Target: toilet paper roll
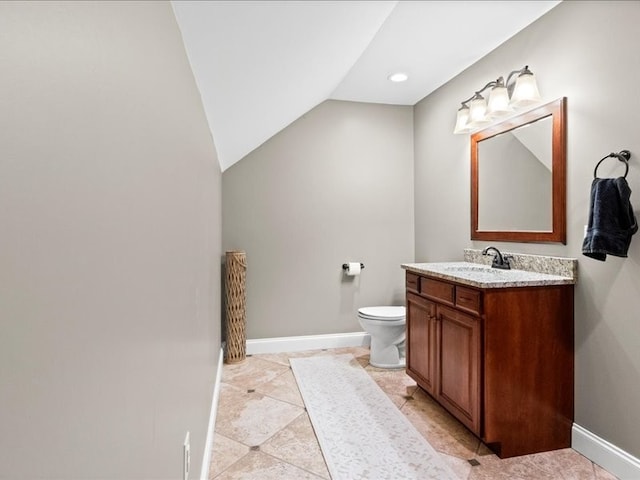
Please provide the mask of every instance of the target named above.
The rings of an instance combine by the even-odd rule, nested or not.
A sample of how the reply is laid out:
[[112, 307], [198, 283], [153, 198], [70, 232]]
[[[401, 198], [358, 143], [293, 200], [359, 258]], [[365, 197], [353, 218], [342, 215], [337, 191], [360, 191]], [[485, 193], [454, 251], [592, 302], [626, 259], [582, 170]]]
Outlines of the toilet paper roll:
[[346, 271], [347, 276], [356, 276], [360, 275], [361, 269], [361, 264], [358, 262], [350, 262]]

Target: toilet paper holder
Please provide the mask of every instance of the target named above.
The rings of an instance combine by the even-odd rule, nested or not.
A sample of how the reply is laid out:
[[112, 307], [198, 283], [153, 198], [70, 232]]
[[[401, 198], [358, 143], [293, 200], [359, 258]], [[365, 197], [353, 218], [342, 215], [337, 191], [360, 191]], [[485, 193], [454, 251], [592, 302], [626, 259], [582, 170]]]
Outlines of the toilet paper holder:
[[[342, 269], [346, 271], [349, 267], [348, 263], [344, 263], [343, 265], [342, 263]], [[360, 268], [363, 269], [365, 268], [365, 265], [362, 263], [360, 263]]]

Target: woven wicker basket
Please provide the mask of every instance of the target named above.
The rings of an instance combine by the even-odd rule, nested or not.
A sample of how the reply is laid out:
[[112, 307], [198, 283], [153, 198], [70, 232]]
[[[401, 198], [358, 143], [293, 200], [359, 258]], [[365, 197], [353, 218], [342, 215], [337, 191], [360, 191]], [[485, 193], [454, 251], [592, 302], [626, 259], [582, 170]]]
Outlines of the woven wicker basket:
[[225, 287], [226, 301], [226, 363], [236, 363], [245, 360], [246, 356], [246, 334], [245, 330], [246, 320], [246, 307], [245, 288], [246, 270], [247, 266], [246, 261], [246, 253], [242, 251], [228, 251], [226, 254], [226, 283]]

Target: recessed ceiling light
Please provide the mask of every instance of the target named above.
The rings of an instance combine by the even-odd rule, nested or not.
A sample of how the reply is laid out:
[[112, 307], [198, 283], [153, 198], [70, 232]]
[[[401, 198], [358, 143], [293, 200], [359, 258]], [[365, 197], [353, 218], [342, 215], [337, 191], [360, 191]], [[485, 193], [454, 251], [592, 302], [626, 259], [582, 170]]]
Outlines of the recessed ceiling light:
[[407, 80], [409, 76], [405, 73], [401, 72], [397, 72], [389, 76], [388, 79], [393, 82], [403, 82]]

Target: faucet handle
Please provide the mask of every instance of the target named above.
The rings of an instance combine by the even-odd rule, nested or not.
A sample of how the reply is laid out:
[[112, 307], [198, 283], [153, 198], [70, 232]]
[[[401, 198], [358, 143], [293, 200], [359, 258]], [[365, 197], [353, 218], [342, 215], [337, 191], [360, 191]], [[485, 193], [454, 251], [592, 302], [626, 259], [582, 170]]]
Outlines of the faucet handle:
[[496, 255], [493, 260], [492, 264], [492, 268], [507, 269], [511, 269], [511, 265], [509, 261], [509, 260], [513, 258], [511, 255], [504, 255], [500, 256]]

